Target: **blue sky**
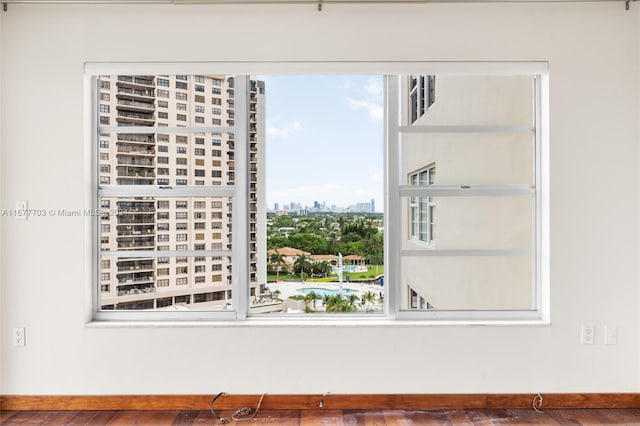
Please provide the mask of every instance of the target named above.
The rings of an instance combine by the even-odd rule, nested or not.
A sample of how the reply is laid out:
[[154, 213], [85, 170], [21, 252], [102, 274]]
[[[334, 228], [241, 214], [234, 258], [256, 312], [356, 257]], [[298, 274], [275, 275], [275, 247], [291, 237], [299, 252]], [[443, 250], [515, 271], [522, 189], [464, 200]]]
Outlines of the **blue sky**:
[[259, 76], [265, 82], [267, 126], [266, 136], [267, 154], [266, 176], [267, 188], [267, 206], [272, 209], [276, 201], [282, 206], [293, 201], [312, 207], [314, 201], [324, 202], [342, 207], [375, 199], [376, 211], [383, 211], [383, 89], [381, 76], [291, 75]]

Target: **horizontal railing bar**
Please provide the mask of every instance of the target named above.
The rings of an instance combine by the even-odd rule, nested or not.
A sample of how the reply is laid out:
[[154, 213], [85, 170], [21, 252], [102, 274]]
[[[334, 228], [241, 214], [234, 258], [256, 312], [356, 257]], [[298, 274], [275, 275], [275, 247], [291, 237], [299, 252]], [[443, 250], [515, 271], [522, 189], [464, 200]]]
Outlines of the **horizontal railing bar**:
[[411, 125], [409, 126], [400, 126], [399, 129], [400, 133], [522, 133], [533, 134], [535, 131], [534, 127], [528, 126], [511, 126], [489, 125]]
[[98, 131], [102, 134], [108, 133], [119, 134], [125, 133], [134, 134], [165, 134], [188, 133], [234, 133], [234, 126], [218, 126], [196, 127], [192, 126], [186, 127], [167, 127], [145, 126], [119, 126], [105, 127], [101, 126]]
[[101, 186], [98, 192], [99, 196], [104, 197], [175, 197], [179, 196], [186, 197], [233, 197], [236, 190], [234, 186], [185, 186], [181, 185], [171, 186], [141, 185], [112, 185], [110, 186]]
[[526, 185], [432, 185], [399, 185], [400, 196], [426, 196], [441, 197], [450, 196], [454, 197], [477, 196], [531, 196], [535, 195], [535, 190], [532, 186]]
[[101, 257], [135, 258], [160, 257], [232, 257], [232, 250], [190, 250], [178, 251], [160, 250], [162, 251], [154, 250], [130, 250], [112, 251], [100, 251]]
[[487, 256], [491, 257], [508, 256], [533, 256], [533, 251], [529, 249], [426, 249], [422, 250], [401, 250], [401, 256], [406, 257], [421, 257], [444, 256], [460, 257], [465, 256], [471, 257], [476, 256]]

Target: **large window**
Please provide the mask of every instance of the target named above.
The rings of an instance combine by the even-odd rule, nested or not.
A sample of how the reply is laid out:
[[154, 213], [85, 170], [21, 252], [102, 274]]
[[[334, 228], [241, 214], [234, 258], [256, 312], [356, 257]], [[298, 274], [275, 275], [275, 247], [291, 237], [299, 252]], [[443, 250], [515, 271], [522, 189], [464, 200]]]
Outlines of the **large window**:
[[[247, 318], [344, 319], [538, 319], [545, 318], [546, 288], [544, 199], [546, 64], [427, 64], [406, 64], [406, 75], [384, 73], [402, 65], [370, 64], [376, 74], [285, 75], [261, 75], [260, 64], [249, 64], [246, 76], [219, 72], [230, 65], [183, 65], [192, 75], [175, 65], [158, 65], [159, 76], [139, 73], [137, 64], [110, 74], [100, 65], [91, 68], [94, 96], [95, 206], [108, 206], [95, 219], [94, 318], [119, 320], [140, 319], [161, 320], [184, 319], [243, 320]], [[302, 117], [323, 117], [322, 126], [313, 129], [300, 119], [282, 121], [282, 112], [266, 105], [275, 99]], [[363, 176], [379, 182], [380, 198], [365, 188], [347, 186]], [[269, 187], [270, 166], [286, 179], [290, 193]], [[346, 113], [338, 113], [341, 107], [360, 112], [367, 121], [362, 131], [354, 131], [355, 120]], [[325, 179], [318, 185], [303, 185], [305, 175], [316, 173]], [[343, 187], [349, 187], [349, 201], [335, 202], [331, 199]], [[321, 86], [329, 82], [343, 92], [340, 99]], [[280, 95], [282, 85], [291, 85], [297, 97]], [[360, 84], [362, 97], [344, 95]], [[327, 143], [333, 138], [341, 141], [337, 148]], [[174, 116], [163, 126], [156, 120]], [[364, 155], [375, 150], [377, 158]], [[359, 146], [357, 136], [367, 139]], [[160, 106], [173, 114], [155, 110]]]

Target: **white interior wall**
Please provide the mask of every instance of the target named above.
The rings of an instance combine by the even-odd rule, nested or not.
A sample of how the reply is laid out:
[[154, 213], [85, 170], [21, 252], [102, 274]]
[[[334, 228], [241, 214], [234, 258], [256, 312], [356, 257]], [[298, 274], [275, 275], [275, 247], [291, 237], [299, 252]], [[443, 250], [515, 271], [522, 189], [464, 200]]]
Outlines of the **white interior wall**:
[[[87, 146], [83, 126], [83, 62], [88, 61], [116, 61], [379, 60], [550, 61], [551, 163], [551, 326], [452, 326], [236, 327], [232, 326], [118, 327], [87, 327], [86, 236], [83, 220], [72, 218], [3, 219], [1, 244], [2, 394], [99, 394], [254, 393], [594, 392], [636, 392], [640, 390], [639, 252], [638, 200], [640, 65], [639, 6], [612, 3], [523, 4], [326, 5], [321, 13], [314, 6], [10, 5], [0, 25], [2, 120], [1, 208], [12, 208], [17, 200], [28, 200], [31, 208], [82, 208], [87, 185], [84, 164]], [[596, 345], [581, 347], [579, 339], [580, 323], [596, 324]], [[16, 325], [27, 326], [27, 347], [11, 347], [8, 332]], [[618, 325], [618, 345], [603, 345], [603, 325]]]

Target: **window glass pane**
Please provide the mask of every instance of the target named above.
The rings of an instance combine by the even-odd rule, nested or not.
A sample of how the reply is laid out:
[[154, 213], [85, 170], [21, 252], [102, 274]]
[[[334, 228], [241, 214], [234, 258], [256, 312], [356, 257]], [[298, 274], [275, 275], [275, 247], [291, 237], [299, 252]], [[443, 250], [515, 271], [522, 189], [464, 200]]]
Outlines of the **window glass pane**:
[[[427, 249], [449, 249], [506, 250], [531, 250], [533, 246], [533, 198], [529, 196], [479, 197], [452, 197], [419, 197], [420, 202], [415, 206], [410, 203], [410, 197], [403, 197], [403, 236], [403, 250]], [[438, 232], [436, 237], [435, 232], [436, 227]]]
[[[231, 246], [232, 201], [227, 197], [179, 197], [157, 197], [101, 198], [101, 202], [109, 203], [111, 210], [103, 209], [100, 219], [102, 235], [106, 242], [101, 245], [101, 251], [143, 250], [229, 250]], [[187, 248], [179, 247], [187, 243]]]
[[[403, 258], [401, 263], [402, 289], [401, 310], [423, 309], [450, 310], [532, 310], [535, 304], [532, 274], [532, 258], [528, 256], [415, 256]], [[412, 291], [418, 294], [417, 304], [415, 297], [411, 295]], [[420, 303], [420, 298], [424, 299], [425, 303]]]
[[332, 314], [337, 313], [382, 313], [384, 296], [381, 284], [383, 273], [383, 126], [383, 76], [353, 75], [292, 75], [259, 77], [265, 81], [265, 98], [267, 114], [266, 169], [267, 239], [258, 243], [266, 245], [266, 284], [261, 293], [252, 298], [252, 313]]
[[[99, 138], [101, 158], [100, 165], [110, 166], [109, 170], [101, 168], [99, 180], [102, 185], [226, 185], [234, 180], [234, 134], [227, 132], [212, 132], [176, 134], [172, 132], [162, 133], [161, 127], [202, 127], [233, 126], [235, 122], [235, 109], [233, 87], [233, 77], [223, 75], [204, 77], [204, 86], [221, 88], [220, 94], [214, 94], [209, 90], [196, 94], [195, 85], [189, 83], [196, 77], [183, 75], [187, 80], [181, 80], [175, 76], [100, 76], [99, 91], [103, 100], [99, 101], [100, 124], [121, 127], [149, 127], [149, 133], [119, 133], [102, 131]], [[257, 132], [255, 114], [251, 123], [252, 131]], [[183, 166], [181, 175], [174, 167], [179, 164]], [[187, 84], [187, 88], [177, 87], [175, 83]], [[156, 164], [168, 165], [156, 170]], [[217, 105], [215, 115], [211, 105]], [[215, 145], [216, 151], [210, 150]]]
[[437, 177], [434, 170], [433, 176], [420, 176], [419, 184], [458, 185], [488, 185], [511, 184], [534, 185], [534, 154], [533, 135], [528, 133], [424, 133], [422, 134], [403, 134], [402, 151], [402, 162], [406, 178], [405, 184], [416, 184], [418, 179], [412, 176], [427, 165], [435, 164], [437, 168]]
[[[432, 85], [429, 91], [421, 90], [417, 99], [409, 97], [408, 107], [413, 110], [412, 105], [420, 102], [418, 109], [423, 114], [415, 114], [418, 118], [414, 124], [419, 125], [435, 124], [442, 125], [459, 125], [530, 126], [533, 119], [534, 91], [533, 80], [531, 76], [446, 75], [445, 75], [435, 75], [429, 80], [421, 81], [421, 85], [428, 84]], [[426, 105], [430, 100], [425, 100], [429, 93], [433, 94], [432, 104], [425, 110], [422, 105]]]
[[176, 257], [170, 256], [166, 257], [110, 257], [110, 266], [102, 268], [100, 287], [100, 310], [153, 310], [176, 311], [223, 311], [232, 309], [232, 298], [230, 274], [231, 260], [228, 256], [216, 257]]
[[190, 309], [225, 309], [231, 298], [219, 296], [231, 292], [231, 260], [230, 256], [212, 257], [208, 255], [196, 256], [192, 254], [142, 257], [132, 258], [112, 255], [118, 251], [190, 251], [231, 250], [231, 231], [232, 203], [229, 197], [159, 197], [101, 198], [102, 205], [111, 206], [111, 210], [103, 209], [100, 219], [101, 257], [100, 268], [101, 280], [101, 308], [106, 309], [155, 309], [169, 306], [165, 300], [163, 306], [158, 305], [158, 298], [173, 297], [171, 305], [188, 304]]

